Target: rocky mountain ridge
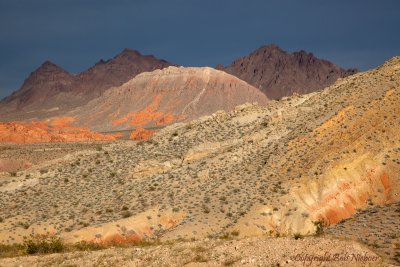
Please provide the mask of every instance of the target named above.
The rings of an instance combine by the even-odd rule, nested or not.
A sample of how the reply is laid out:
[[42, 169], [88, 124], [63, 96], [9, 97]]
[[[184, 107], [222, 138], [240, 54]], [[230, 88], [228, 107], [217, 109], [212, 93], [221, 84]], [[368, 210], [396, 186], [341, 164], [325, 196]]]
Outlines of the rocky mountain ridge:
[[232, 64], [226, 67], [219, 65], [216, 68], [227, 72], [234, 75], [258, 88], [262, 91], [271, 99], [276, 99], [296, 93], [300, 94], [309, 93], [320, 90], [334, 83], [337, 79], [352, 75], [358, 71], [355, 69], [343, 69], [326, 60], [316, 58], [312, 53], [308, 53], [302, 50], [297, 52], [291, 53], [286, 52], [276, 45], [267, 45], [259, 48], [252, 52], [247, 56], [241, 57], [233, 61]]
[[4, 99], [0, 103], [0, 116], [2, 121], [36, 119], [49, 118], [53, 116], [62, 116], [72, 109], [85, 104], [91, 100], [99, 96], [107, 89], [114, 86], [119, 86], [136, 76], [138, 74], [145, 71], [151, 71], [174, 65], [164, 60], [158, 59], [151, 55], [142, 55], [137, 51], [125, 48], [122, 52], [113, 58], [106, 61], [101, 60], [92, 67], [87, 70], [75, 75], [68, 72], [49, 61], [44, 62], [39, 68], [30, 74], [23, 84], [20, 89]]

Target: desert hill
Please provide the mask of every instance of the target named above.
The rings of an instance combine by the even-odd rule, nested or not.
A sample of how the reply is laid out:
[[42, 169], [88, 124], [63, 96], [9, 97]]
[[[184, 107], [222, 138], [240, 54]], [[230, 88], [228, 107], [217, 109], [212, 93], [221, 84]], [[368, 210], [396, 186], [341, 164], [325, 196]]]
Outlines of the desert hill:
[[296, 93], [303, 94], [320, 90], [334, 83], [338, 78], [342, 78], [353, 74], [358, 71], [354, 69], [345, 70], [326, 60], [316, 58], [313, 54], [302, 51], [291, 53], [286, 52], [276, 45], [265, 45], [254, 51], [247, 56], [241, 57], [232, 62], [232, 64], [226, 67], [218, 64], [217, 68], [232, 74], [260, 89], [271, 99], [276, 99]]
[[[400, 57], [395, 57], [376, 69], [340, 79], [322, 91], [303, 95], [296, 95], [271, 102], [265, 107], [252, 104], [239, 105], [231, 112], [220, 111], [189, 122], [175, 123], [160, 130], [150, 140], [139, 142], [128, 141], [105, 144], [99, 150], [78, 152], [71, 156], [59, 159], [56, 164], [35, 167], [15, 174], [1, 173], [0, 210], [3, 219], [0, 223], [0, 241], [7, 243], [21, 242], [25, 236], [40, 233], [55, 233], [68, 242], [87, 240], [101, 243], [126, 242], [156, 238], [161, 240], [198, 239], [221, 237], [308, 235], [357, 215], [363, 210], [375, 209], [379, 204], [384, 206], [400, 201]], [[118, 89], [122, 93], [130, 90], [129, 84], [149, 80], [143, 78], [155, 72], [140, 75]], [[393, 237], [387, 253], [395, 255], [397, 246]], [[397, 216], [386, 216], [385, 223], [397, 224]], [[377, 227], [374, 235], [384, 235], [385, 228]], [[175, 72], [177, 68], [168, 68], [155, 73]], [[126, 123], [125, 117], [115, 116], [116, 122]], [[188, 103], [203, 91], [200, 86]], [[203, 84], [204, 77], [191, 82]], [[199, 106], [195, 105], [191, 112], [196, 113]], [[201, 72], [211, 72], [208, 68]], [[155, 90], [154, 94], [163, 93]]]
[[70, 116], [77, 118], [77, 125], [86, 125], [95, 131], [103, 132], [130, 129], [140, 127], [154, 127], [167, 125], [174, 122], [187, 121], [221, 110], [230, 111], [236, 106], [248, 102], [257, 102], [261, 105], [266, 105], [268, 98], [257, 89], [243, 81], [227, 73], [210, 68], [182, 67], [175, 67], [171, 66], [162, 70], [157, 70], [140, 74], [121, 86], [107, 90], [103, 95], [71, 113]]
[[101, 60], [92, 67], [87, 70], [75, 75], [69, 73], [53, 63], [46, 61], [26, 79], [20, 89], [4, 99], [0, 102], [0, 115], [1, 121], [36, 119], [41, 119], [59, 115], [61, 116], [71, 109], [85, 104], [92, 99], [98, 97], [107, 89], [114, 86], [119, 86], [131, 79], [141, 72], [150, 71], [174, 65], [164, 60], [158, 59], [151, 55], [142, 55], [137, 51], [129, 49], [124, 49], [121, 53], [106, 61]]

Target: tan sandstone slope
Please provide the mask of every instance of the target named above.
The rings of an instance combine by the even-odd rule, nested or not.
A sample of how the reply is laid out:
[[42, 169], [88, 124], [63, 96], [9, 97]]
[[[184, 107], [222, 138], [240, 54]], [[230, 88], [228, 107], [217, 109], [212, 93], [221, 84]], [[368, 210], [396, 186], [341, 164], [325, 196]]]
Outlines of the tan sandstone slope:
[[268, 100], [259, 90], [241, 80], [227, 73], [206, 67], [202, 68], [192, 67], [175, 67], [171, 66], [162, 70], [157, 70], [140, 74], [121, 86], [109, 89], [100, 97], [71, 113], [72, 116], [77, 118], [76, 124], [88, 126], [93, 130], [102, 132], [114, 130], [122, 130], [143, 127], [165, 126], [174, 122], [187, 121], [221, 110], [230, 111], [236, 106], [248, 102], [257, 102], [261, 105], [265, 105]]
[[[378, 68], [342, 79], [321, 92], [274, 101], [265, 107], [250, 104], [238, 106], [231, 112], [220, 112], [186, 123], [176, 123], [157, 132], [151, 140], [140, 142], [121, 142], [104, 145], [102, 150], [88, 154], [77, 154], [53, 165], [18, 173], [14, 178], [3, 172], [0, 190], [0, 209], [3, 220], [0, 224], [0, 240], [11, 243], [22, 240], [23, 236], [46, 232], [59, 234], [68, 242], [83, 240], [106, 242], [117, 240], [121, 242], [153, 237], [163, 240], [182, 238], [201, 238], [225, 235], [231, 233], [238, 236], [310, 234], [314, 233], [318, 224], [335, 224], [361, 210], [400, 201], [400, 57], [396, 57]], [[198, 103], [195, 96], [204, 91], [200, 87], [183, 106], [195, 114], [204, 102], [200, 102], [210, 89], [206, 89]], [[144, 78], [155, 74], [147, 73], [118, 89], [122, 93], [134, 89], [128, 85], [142, 82], [159, 81]], [[117, 116], [108, 118], [95, 125], [99, 129], [111, 118], [117, 120], [126, 115], [124, 98], [120, 97], [121, 109]], [[152, 94], [160, 96], [160, 103], [176, 103], [160, 89]], [[209, 80], [210, 74], [194, 80], [186, 79], [187, 83], [205, 84], [204, 79]], [[191, 70], [168, 68], [166, 72], [187, 71]], [[177, 96], [183, 90], [178, 88], [174, 91]], [[160, 111], [173, 114], [171, 110], [160, 109]], [[100, 109], [108, 109], [107, 101]], [[176, 114], [180, 115], [184, 109], [180, 108]], [[176, 88], [171, 85], [165, 91]], [[201, 69], [205, 74], [209, 69]]]

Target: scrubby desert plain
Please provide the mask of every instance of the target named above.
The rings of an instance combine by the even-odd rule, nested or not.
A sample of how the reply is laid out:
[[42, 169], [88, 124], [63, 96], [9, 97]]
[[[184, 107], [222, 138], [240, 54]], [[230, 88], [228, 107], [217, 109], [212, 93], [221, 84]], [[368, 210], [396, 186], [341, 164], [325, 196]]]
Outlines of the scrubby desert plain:
[[[141, 141], [117, 140], [72, 143], [6, 144], [0, 146], [0, 159], [3, 170], [0, 174], [0, 266], [284, 266], [396, 266], [400, 263], [400, 57], [396, 57], [375, 69], [343, 78], [321, 91], [269, 101], [267, 105], [243, 104], [229, 112], [221, 111], [191, 121], [174, 123], [159, 130], [149, 139]], [[41, 249], [56, 253], [45, 255], [27, 255], [40, 253]]]

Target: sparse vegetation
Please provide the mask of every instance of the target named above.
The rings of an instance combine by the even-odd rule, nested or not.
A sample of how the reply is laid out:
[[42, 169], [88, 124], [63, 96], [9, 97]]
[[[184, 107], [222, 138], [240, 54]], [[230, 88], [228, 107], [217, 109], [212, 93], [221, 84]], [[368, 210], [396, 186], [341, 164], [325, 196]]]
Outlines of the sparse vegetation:
[[315, 235], [318, 236], [322, 235], [324, 233], [324, 229], [325, 223], [321, 220], [317, 221], [314, 221], [313, 223], [315, 227]]
[[57, 253], [61, 252], [65, 250], [65, 246], [61, 239], [55, 236], [39, 235], [25, 242], [24, 245], [27, 254], [40, 254], [53, 253]]
[[294, 233], [293, 236], [295, 240], [302, 239], [303, 237], [304, 236], [299, 233]]
[[[385, 185], [387, 169], [389, 185], [397, 181], [400, 153], [396, 139], [399, 122], [398, 89], [389, 94], [388, 82], [376, 87], [356, 76], [351, 91], [346, 81], [323, 92], [274, 101], [264, 108], [253, 105], [245, 105], [228, 114], [223, 112], [186, 124], [178, 124], [158, 131], [151, 140], [138, 143], [125, 142], [59, 145], [68, 152], [55, 152], [51, 149], [54, 144], [43, 144], [12, 149], [16, 155], [31, 154], [41, 158], [33, 169], [19, 171], [14, 175], [6, 171], [0, 182], [1, 226], [7, 225], [5, 241], [10, 244], [23, 237], [18, 234], [39, 230], [74, 235], [76, 231], [86, 231], [85, 227], [106, 226], [128, 235], [137, 230], [121, 219], [131, 217], [140, 218], [153, 239], [170, 232], [183, 240], [210, 238], [223, 242], [227, 240], [234, 241], [252, 229], [272, 237], [286, 235], [278, 225], [290, 225], [293, 219], [304, 222], [304, 233], [314, 230], [310, 220], [318, 215], [315, 210], [321, 211], [321, 218], [331, 219], [323, 206], [329, 196], [335, 195], [339, 207], [342, 200], [338, 188], [350, 193], [363, 176], [374, 182], [366, 186], [372, 190], [362, 204], [349, 204], [349, 210], [357, 210], [357, 215], [364, 214], [360, 207], [377, 214], [376, 203], [390, 195], [392, 201], [398, 201], [396, 187]], [[389, 251], [392, 258], [395, 253], [388, 249], [399, 237], [395, 235], [377, 238], [376, 246], [372, 237], [360, 235], [361, 241], [380, 251]], [[325, 237], [329, 227], [321, 220], [314, 223], [315, 235]], [[365, 165], [358, 162], [369, 162], [380, 171], [376, 178]], [[395, 225], [398, 218], [393, 213], [381, 219]], [[344, 219], [333, 205], [334, 220]], [[290, 240], [303, 238], [302, 234], [294, 233]], [[379, 236], [384, 230], [377, 229], [370, 235]], [[311, 196], [314, 202], [312, 209], [306, 201]], [[203, 258], [213, 260], [203, 252], [197, 252]], [[346, 227], [349, 222], [345, 220], [336, 225]], [[93, 245], [83, 243], [80, 247], [89, 249]], [[332, 181], [341, 181], [330, 188]], [[54, 158], [63, 160], [51, 162]], [[360, 226], [367, 221], [359, 221]], [[296, 228], [288, 231], [301, 231]]]

